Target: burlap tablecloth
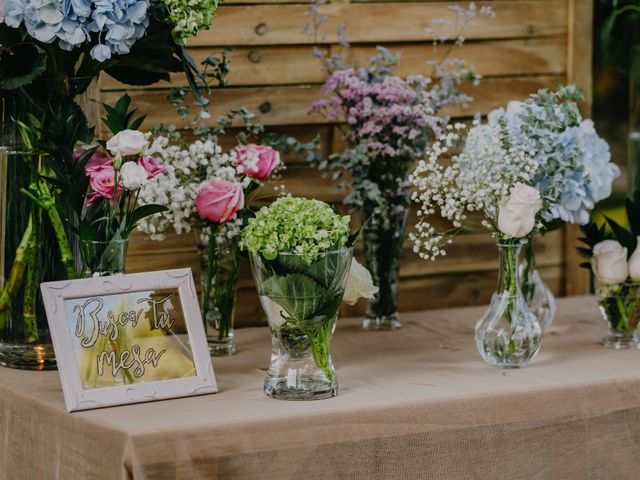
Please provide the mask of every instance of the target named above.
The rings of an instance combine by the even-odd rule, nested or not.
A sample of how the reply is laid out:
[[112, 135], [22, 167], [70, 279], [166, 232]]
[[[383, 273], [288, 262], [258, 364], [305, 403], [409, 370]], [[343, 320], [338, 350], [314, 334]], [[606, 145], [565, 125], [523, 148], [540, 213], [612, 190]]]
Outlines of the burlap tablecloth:
[[57, 372], [24, 372], [0, 368], [0, 478], [9, 480], [150, 478], [155, 479], [230, 478], [299, 479], [365, 479], [386, 478], [419, 479], [640, 479], [640, 351], [609, 351], [596, 343], [606, 331], [592, 297], [560, 300], [556, 323], [545, 338], [539, 356], [525, 369], [504, 371], [485, 366], [475, 349], [472, 326], [484, 307], [403, 314], [403, 329], [393, 332], [363, 332], [357, 319], [340, 320], [334, 340], [334, 359], [342, 389], [338, 398], [313, 402], [285, 402], [263, 397], [262, 384], [271, 351], [267, 329], [247, 329], [238, 331], [239, 355], [214, 361], [220, 390], [219, 394], [67, 414]]

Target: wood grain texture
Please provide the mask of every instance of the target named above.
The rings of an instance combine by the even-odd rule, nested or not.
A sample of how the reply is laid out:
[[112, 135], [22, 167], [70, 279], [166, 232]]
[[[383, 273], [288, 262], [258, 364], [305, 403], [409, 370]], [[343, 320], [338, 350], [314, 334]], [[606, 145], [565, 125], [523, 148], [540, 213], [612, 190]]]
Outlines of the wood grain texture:
[[[319, 43], [339, 43], [338, 30], [341, 23], [346, 26], [350, 42], [359, 43], [366, 42], [375, 43], [413, 41], [428, 42], [435, 36], [426, 30], [432, 27], [432, 19], [448, 19], [455, 22], [455, 14], [449, 10], [447, 3], [433, 2], [406, 2], [401, 4], [389, 3], [356, 4], [348, 3], [328, 4], [320, 7], [320, 13], [326, 17]], [[202, 32], [195, 38], [190, 40], [190, 46], [224, 46], [312, 44], [315, 38], [303, 32], [304, 25], [309, 21], [307, 5], [272, 5], [236, 6], [228, 5], [218, 9], [215, 26], [212, 30]], [[479, 16], [476, 23], [465, 32], [468, 40], [485, 39], [528, 38], [567, 34], [567, 4], [565, 0], [530, 1], [522, 0], [495, 4], [495, 10], [500, 20], [496, 21], [486, 16]], [[492, 2], [476, 2], [478, 9]]]
[[[230, 87], [213, 91], [211, 112], [213, 118], [239, 106], [250, 108], [270, 131], [289, 133], [306, 142], [318, 135], [325, 155], [345, 149], [335, 125], [328, 125], [320, 118], [307, 115], [308, 105], [320, 95], [320, 87], [326, 76], [311, 53], [311, 38], [302, 34], [308, 4], [302, 0], [232, 0], [220, 8], [211, 31], [205, 32], [190, 42], [189, 49], [198, 62], [225, 46], [232, 46], [231, 58]], [[446, 113], [467, 122], [476, 112], [485, 113], [514, 99], [522, 99], [539, 88], [569, 80], [579, 84], [591, 98], [591, 0], [499, 0], [492, 2], [476, 2], [479, 7], [490, 3], [496, 13], [496, 20], [482, 17], [466, 36], [468, 42], [453, 55], [474, 65], [483, 78], [478, 87], [463, 87], [476, 99], [469, 107], [452, 109]], [[425, 30], [435, 18], [453, 18], [449, 0], [424, 1], [334, 0], [321, 8], [328, 19], [323, 28], [322, 48], [331, 53], [338, 51], [336, 30], [340, 22], [345, 20], [351, 47], [347, 52], [348, 61], [357, 66], [365, 65], [379, 43], [401, 54], [397, 69], [398, 75], [431, 74], [426, 61], [441, 54], [441, 47], [433, 47], [430, 35]], [[401, 311], [464, 305], [487, 302], [495, 288], [497, 256], [494, 240], [479, 228], [458, 237], [445, 256], [434, 263], [422, 261], [412, 251], [410, 241], [405, 242], [399, 289], [399, 307]], [[575, 229], [571, 227], [545, 235], [536, 245], [538, 263], [543, 276], [556, 294], [580, 293], [586, 290], [586, 275], [576, 267]], [[129, 272], [190, 266], [200, 281], [194, 235], [170, 235], [164, 243], [152, 242], [137, 233], [132, 240], [127, 265]], [[314, 197], [336, 204], [344, 213], [343, 193], [336, 191], [336, 182], [309, 167], [299, 159], [289, 156], [284, 159], [288, 167], [283, 178], [288, 190], [295, 195]], [[163, 82], [151, 89], [128, 89], [136, 106], [149, 116], [145, 126], [150, 127], [160, 122], [180, 124], [174, 110], [165, 100], [169, 85]], [[256, 294], [246, 258], [241, 270], [237, 307], [238, 325], [263, 325], [265, 319]], [[120, 96], [125, 87], [105, 76], [101, 81], [103, 101], [112, 102]], [[344, 308], [343, 315], [362, 315], [367, 302], [360, 302], [354, 307]], [[222, 140], [223, 148], [231, 148], [235, 142], [233, 129]], [[184, 76], [172, 76], [173, 85], [184, 84]], [[356, 256], [362, 260], [362, 244], [357, 244]], [[411, 214], [410, 225], [415, 223], [415, 211]], [[354, 213], [353, 224], [359, 224], [358, 215]], [[471, 223], [477, 227], [478, 221], [474, 216]], [[467, 7], [470, 2], [455, 2]]]

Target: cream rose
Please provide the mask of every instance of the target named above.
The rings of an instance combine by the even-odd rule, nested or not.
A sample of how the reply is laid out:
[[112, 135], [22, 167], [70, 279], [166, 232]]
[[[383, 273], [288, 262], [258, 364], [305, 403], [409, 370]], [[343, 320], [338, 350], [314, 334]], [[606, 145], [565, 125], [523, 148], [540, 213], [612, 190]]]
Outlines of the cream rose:
[[614, 240], [605, 240], [593, 246], [593, 255], [591, 259], [591, 263], [593, 271], [599, 283], [605, 285], [613, 285], [621, 283], [627, 279], [629, 272], [629, 268], [627, 262], [627, 248], [623, 247], [620, 243]]
[[125, 162], [120, 169], [120, 175], [122, 184], [126, 190], [137, 190], [146, 183], [148, 174], [144, 167], [141, 166], [134, 162]]
[[357, 301], [360, 298], [372, 299], [379, 289], [373, 283], [371, 273], [354, 258], [352, 261], [343, 300], [343, 302], [353, 306]]
[[119, 154], [124, 157], [142, 154], [148, 145], [147, 136], [139, 131], [127, 129], [119, 132], [106, 143], [106, 147], [114, 156]]
[[638, 244], [635, 250], [629, 259], [628, 263], [629, 275], [630, 278], [635, 281], [640, 281], [640, 236], [637, 237]]
[[510, 237], [517, 238], [521, 238], [529, 234], [535, 226], [535, 216], [542, 207], [542, 201], [538, 190], [530, 186], [520, 183], [516, 183], [511, 192], [510, 196], [502, 199], [499, 206], [498, 225], [499, 230], [504, 234]]

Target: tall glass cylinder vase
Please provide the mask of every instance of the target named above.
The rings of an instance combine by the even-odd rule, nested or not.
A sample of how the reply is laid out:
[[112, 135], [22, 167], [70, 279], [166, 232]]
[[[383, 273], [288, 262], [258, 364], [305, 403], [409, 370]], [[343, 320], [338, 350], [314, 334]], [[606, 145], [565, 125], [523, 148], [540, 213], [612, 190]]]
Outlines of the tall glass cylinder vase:
[[499, 271], [498, 288], [492, 297], [489, 308], [477, 323], [475, 329], [475, 335], [476, 345], [484, 361], [491, 366], [501, 368], [518, 368], [526, 366], [539, 350], [542, 334], [542, 329], [537, 318], [528, 307], [520, 289], [520, 278], [518, 274], [519, 258], [521, 254], [522, 246], [518, 240], [512, 240], [498, 244], [500, 262]]
[[397, 205], [390, 208], [387, 215], [383, 214], [377, 205], [366, 202], [361, 211], [362, 219], [365, 223], [363, 234], [366, 267], [371, 272], [373, 281], [379, 290], [373, 299], [369, 301], [368, 309], [363, 324], [364, 330], [390, 330], [400, 328], [401, 324], [397, 314], [397, 286], [403, 247], [406, 231], [409, 209], [403, 205]]
[[225, 235], [218, 235], [218, 227], [210, 228], [198, 232], [198, 249], [199, 253], [202, 291], [202, 311], [210, 353], [214, 356], [223, 356], [232, 355], [238, 352], [234, 330], [236, 295], [238, 283], [240, 262], [241, 258], [237, 238], [230, 239]]
[[39, 370], [56, 369], [56, 363], [39, 287], [41, 282], [61, 278], [58, 248], [48, 218], [21, 191], [37, 180], [41, 159], [39, 155], [16, 151], [6, 147], [0, 147], [0, 365], [20, 369]]
[[640, 193], [640, 45], [630, 49], [631, 53], [629, 79], [630, 86], [629, 125], [628, 152], [629, 190], [632, 195], [635, 192]]
[[261, 302], [268, 319], [272, 340], [272, 358], [264, 384], [264, 391], [267, 396], [283, 400], [313, 400], [330, 398], [338, 394], [339, 384], [334, 368], [331, 353], [331, 342], [351, 263], [352, 248], [321, 253], [317, 258], [309, 262], [299, 254], [281, 253], [270, 261], [258, 254], [251, 257], [253, 272]]
[[524, 255], [521, 256], [521, 261], [519, 267], [519, 273], [522, 293], [529, 309], [536, 315], [543, 332], [551, 325], [555, 317], [556, 309], [556, 303], [555, 298], [549, 287], [543, 280], [536, 266], [534, 246], [534, 237], [532, 236], [524, 247]]

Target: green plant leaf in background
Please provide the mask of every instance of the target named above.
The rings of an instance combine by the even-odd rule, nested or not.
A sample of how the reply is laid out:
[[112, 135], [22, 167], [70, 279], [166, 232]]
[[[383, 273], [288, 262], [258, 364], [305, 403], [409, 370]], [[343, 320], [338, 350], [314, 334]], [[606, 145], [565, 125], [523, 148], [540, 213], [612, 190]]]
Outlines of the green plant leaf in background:
[[44, 50], [34, 43], [28, 42], [12, 45], [10, 50], [2, 53], [0, 59], [0, 87], [9, 90], [16, 89], [29, 84], [34, 80], [45, 72], [47, 65], [47, 56]]

